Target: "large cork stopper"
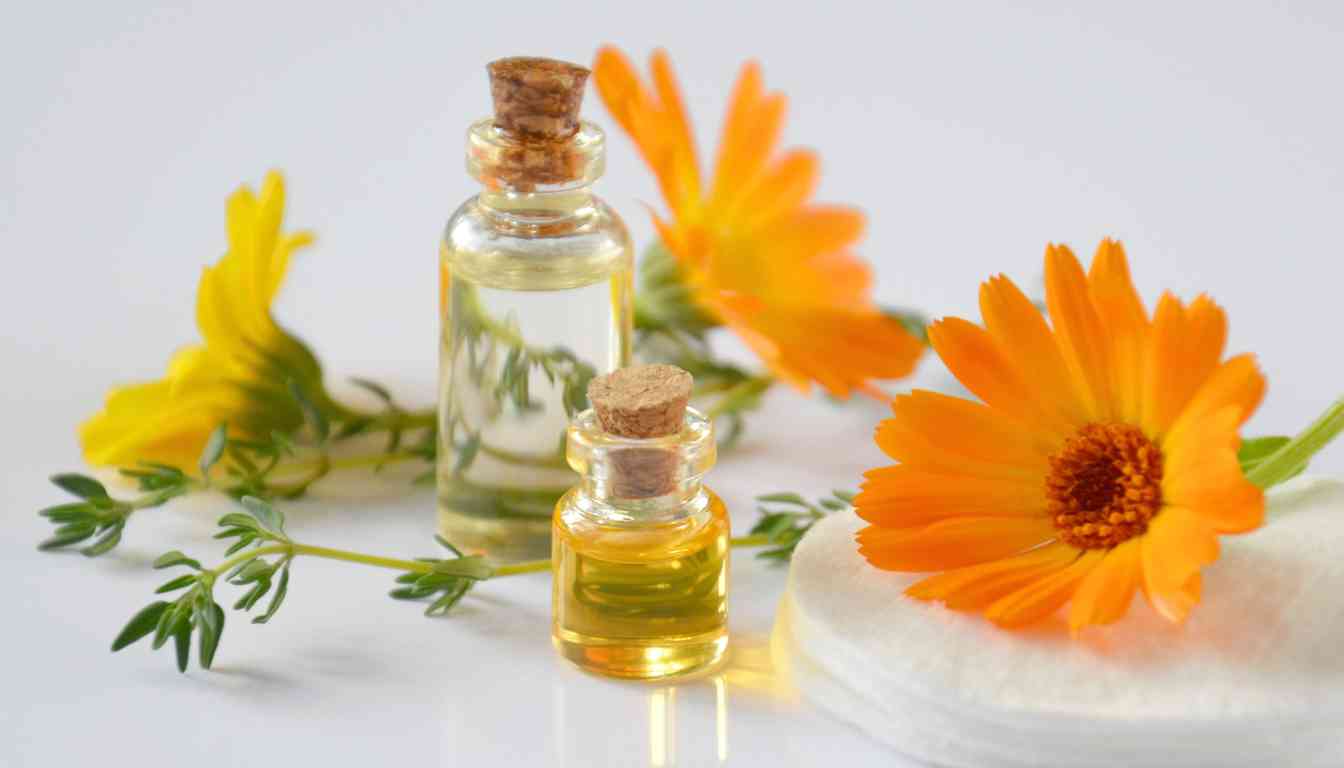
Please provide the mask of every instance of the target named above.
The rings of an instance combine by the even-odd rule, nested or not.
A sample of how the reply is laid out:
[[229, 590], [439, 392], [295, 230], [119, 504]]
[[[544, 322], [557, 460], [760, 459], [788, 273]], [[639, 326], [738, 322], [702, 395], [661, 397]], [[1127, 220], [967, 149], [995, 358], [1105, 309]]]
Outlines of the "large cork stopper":
[[574, 135], [579, 130], [579, 111], [590, 70], [578, 65], [553, 59], [534, 57], [510, 57], [491, 62], [487, 65], [494, 104], [495, 125], [502, 130], [525, 140], [557, 141]]
[[[592, 380], [588, 389], [588, 397], [604, 430], [616, 436], [639, 439], [654, 438], [677, 434], [681, 430], [693, 383], [691, 375], [677, 366], [656, 364], [624, 368]], [[624, 498], [646, 498], [664, 495], [675, 490], [678, 453], [667, 447], [631, 447], [619, 449], [612, 456], [612, 494]]]

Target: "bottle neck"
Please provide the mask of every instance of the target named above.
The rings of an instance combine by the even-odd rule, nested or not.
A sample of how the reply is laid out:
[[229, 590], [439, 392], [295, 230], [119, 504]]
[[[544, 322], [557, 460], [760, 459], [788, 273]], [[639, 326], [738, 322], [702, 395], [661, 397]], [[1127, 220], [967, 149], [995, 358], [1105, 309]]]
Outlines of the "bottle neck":
[[586, 215], [594, 211], [595, 203], [591, 182], [561, 189], [520, 191], [512, 189], [484, 187], [478, 196], [479, 203], [488, 213], [519, 220], [554, 220]]

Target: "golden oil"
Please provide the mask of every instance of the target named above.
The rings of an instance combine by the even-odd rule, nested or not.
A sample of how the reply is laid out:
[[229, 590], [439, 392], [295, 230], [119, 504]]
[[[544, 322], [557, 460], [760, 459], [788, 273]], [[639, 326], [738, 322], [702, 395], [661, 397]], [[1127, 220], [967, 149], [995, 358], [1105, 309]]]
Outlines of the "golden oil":
[[[562, 498], [556, 507], [553, 536], [553, 642], [562, 656], [589, 672], [624, 678], [655, 679], [685, 675], [713, 668], [725, 655], [728, 640], [726, 618], [730, 529], [726, 508], [718, 496], [701, 484], [701, 476], [715, 461], [711, 423], [692, 409], [686, 413], [684, 428], [676, 435], [647, 439], [620, 438], [603, 433], [591, 410], [579, 416], [569, 430], [568, 451], [570, 463], [582, 476], [581, 483]], [[613, 468], [622, 450], [666, 451], [675, 463], [674, 488], [654, 498], [630, 499], [614, 495]]]

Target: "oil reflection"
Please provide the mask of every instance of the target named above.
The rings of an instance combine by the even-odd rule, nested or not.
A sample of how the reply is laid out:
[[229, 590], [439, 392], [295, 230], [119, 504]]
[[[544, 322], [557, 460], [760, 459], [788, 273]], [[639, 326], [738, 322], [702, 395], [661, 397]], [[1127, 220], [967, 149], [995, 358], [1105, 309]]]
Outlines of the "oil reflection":
[[738, 709], [769, 703], [771, 707], [797, 701], [792, 685], [773, 668], [768, 636], [733, 635], [727, 663], [715, 674], [659, 684], [626, 683], [601, 679], [567, 669], [557, 677], [553, 691], [554, 742], [560, 766], [576, 768], [597, 765], [640, 765], [645, 759], [651, 768], [724, 765], [729, 760], [729, 695]]

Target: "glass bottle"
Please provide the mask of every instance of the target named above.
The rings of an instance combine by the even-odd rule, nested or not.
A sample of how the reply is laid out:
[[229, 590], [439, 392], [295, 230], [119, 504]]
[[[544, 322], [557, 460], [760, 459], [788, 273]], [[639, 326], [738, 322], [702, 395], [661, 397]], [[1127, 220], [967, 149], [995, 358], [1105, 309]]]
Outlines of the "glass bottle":
[[[561, 498], [556, 508], [553, 538], [553, 642], [562, 656], [588, 671], [624, 678], [653, 679], [684, 675], [712, 668], [723, 658], [727, 646], [726, 609], [730, 532], [727, 512], [722, 500], [701, 482], [717, 458], [712, 422], [693, 409], [686, 410], [681, 431], [664, 437], [628, 438], [606, 433], [592, 409], [580, 414], [568, 428], [567, 453], [569, 463], [580, 475], [580, 483]], [[660, 466], [670, 470], [666, 493], [646, 498], [622, 496], [619, 474], [623, 460], [626, 468]]]
[[441, 246], [441, 344], [437, 480], [439, 533], [456, 546], [504, 562], [548, 556], [553, 504], [575, 479], [564, 460], [564, 433], [570, 418], [587, 407], [586, 388], [590, 379], [629, 362], [632, 315], [632, 246], [620, 217], [590, 190], [605, 168], [603, 130], [576, 117], [587, 69], [547, 59], [506, 59], [490, 64], [496, 116], [473, 123], [467, 136], [467, 170], [484, 188], [460, 207], [448, 221]]

